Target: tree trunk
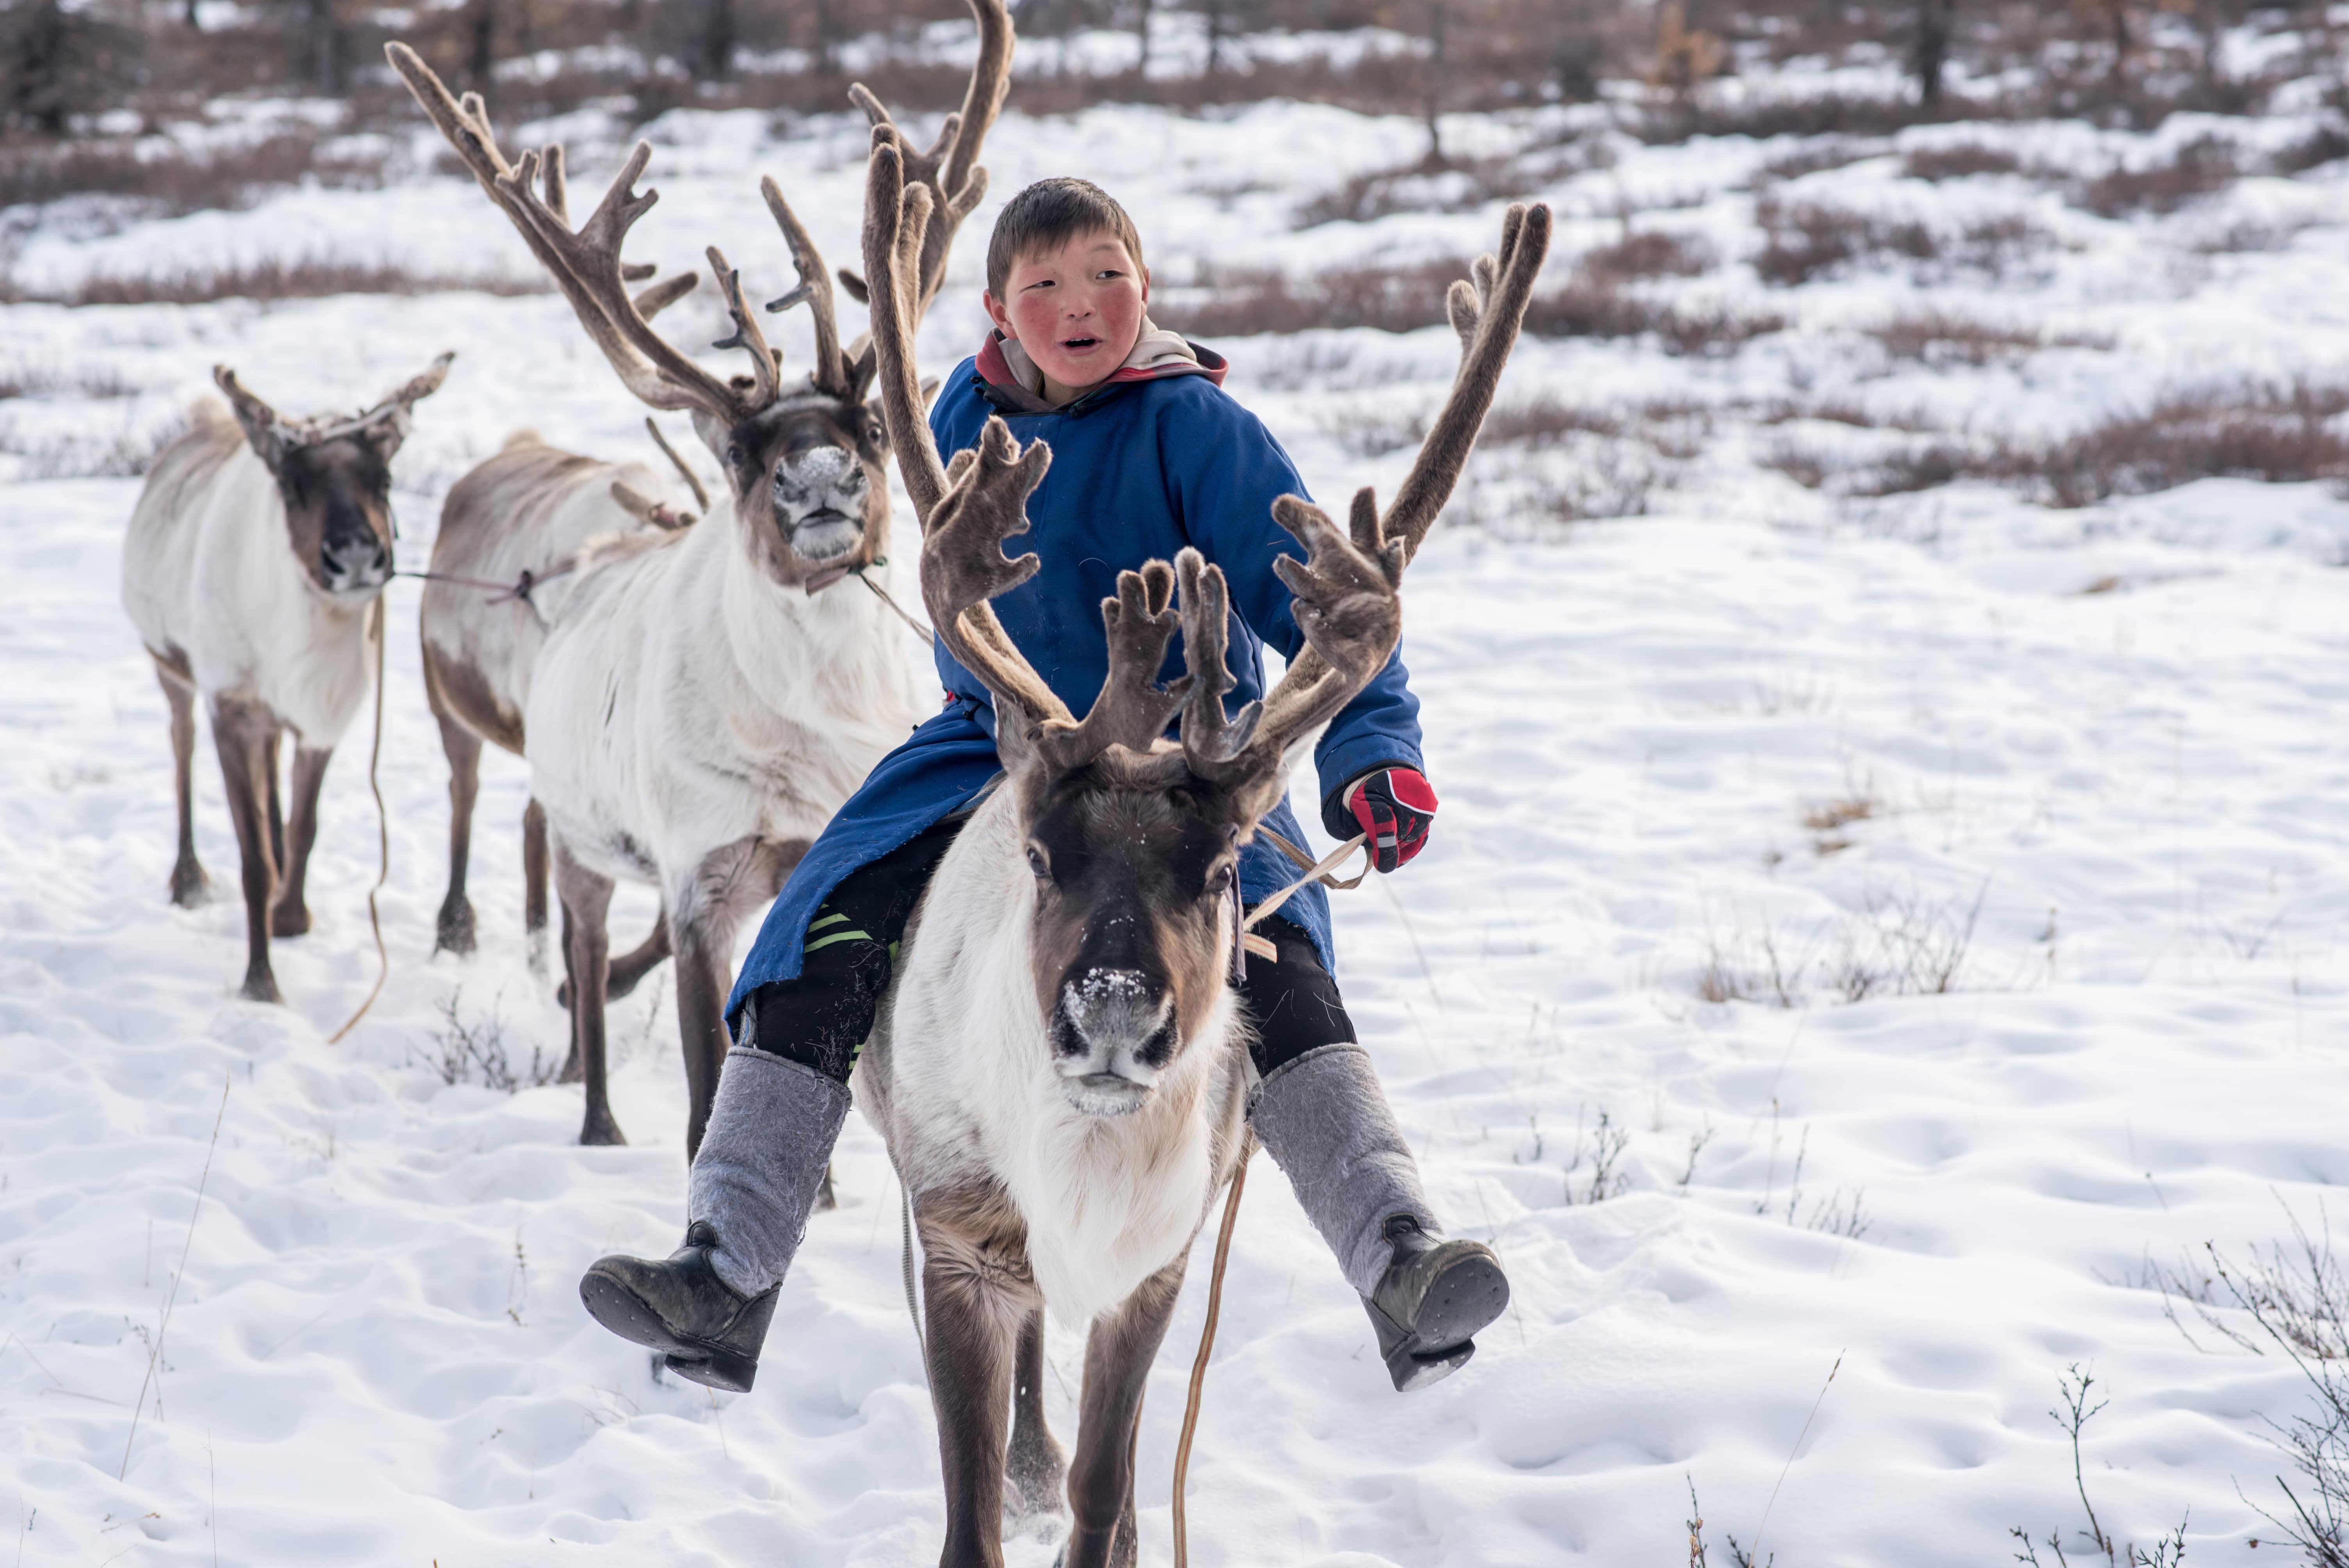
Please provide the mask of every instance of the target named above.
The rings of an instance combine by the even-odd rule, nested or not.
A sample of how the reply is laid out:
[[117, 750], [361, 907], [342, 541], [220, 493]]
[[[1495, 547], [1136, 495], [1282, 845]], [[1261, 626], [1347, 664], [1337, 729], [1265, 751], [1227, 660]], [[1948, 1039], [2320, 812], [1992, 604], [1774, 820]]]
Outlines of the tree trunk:
[[707, 78], [722, 81], [730, 77], [737, 40], [737, 25], [733, 0], [706, 0], [705, 26], [703, 40], [703, 73]]
[[1428, 135], [1427, 164], [1439, 168], [1446, 162], [1441, 144], [1440, 121], [1443, 100], [1443, 89], [1447, 72], [1446, 49], [1450, 7], [1442, 0], [1433, 0], [1428, 8], [1428, 36], [1430, 46], [1424, 75], [1423, 118]]
[[1226, 0], [1208, 0], [1206, 10], [1208, 49], [1205, 75], [1211, 80], [1219, 74], [1221, 67], [1221, 49], [1225, 29]]
[[310, 41], [315, 85], [323, 95], [338, 96], [342, 90], [341, 38], [335, 0], [309, 0]]
[[1154, 0], [1139, 0], [1135, 27], [1138, 48], [1138, 55], [1135, 69], [1137, 77], [1146, 77], [1150, 61]]
[[497, 0], [471, 0], [469, 17], [469, 45], [467, 80], [472, 90], [489, 96], [495, 58], [494, 47], [497, 24]]
[[1919, 28], [1913, 60], [1920, 107], [1929, 110], [1939, 107], [1942, 93], [1943, 77], [1952, 27], [1955, 0], [1920, 0]]

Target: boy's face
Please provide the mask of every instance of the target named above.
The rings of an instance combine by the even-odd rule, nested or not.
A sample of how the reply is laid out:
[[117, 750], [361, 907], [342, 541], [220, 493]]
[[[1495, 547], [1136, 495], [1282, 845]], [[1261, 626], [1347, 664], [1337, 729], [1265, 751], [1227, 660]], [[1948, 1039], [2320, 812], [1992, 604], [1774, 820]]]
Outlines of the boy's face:
[[985, 306], [998, 328], [1016, 341], [1045, 375], [1047, 397], [1060, 402], [1106, 379], [1124, 362], [1139, 337], [1148, 295], [1148, 275], [1116, 237], [1099, 231], [1077, 234], [1051, 249], [1036, 251], [1015, 261], [1006, 280], [1004, 299], [984, 295]]

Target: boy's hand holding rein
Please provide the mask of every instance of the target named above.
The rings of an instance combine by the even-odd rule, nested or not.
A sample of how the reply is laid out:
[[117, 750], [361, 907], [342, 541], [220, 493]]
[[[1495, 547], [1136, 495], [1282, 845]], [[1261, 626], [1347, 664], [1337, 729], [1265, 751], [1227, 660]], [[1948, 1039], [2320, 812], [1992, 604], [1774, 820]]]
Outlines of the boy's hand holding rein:
[[1324, 800], [1323, 824], [1334, 838], [1344, 839], [1363, 834], [1375, 870], [1391, 873], [1423, 849], [1439, 803], [1430, 781], [1416, 769], [1398, 766], [1372, 770]]

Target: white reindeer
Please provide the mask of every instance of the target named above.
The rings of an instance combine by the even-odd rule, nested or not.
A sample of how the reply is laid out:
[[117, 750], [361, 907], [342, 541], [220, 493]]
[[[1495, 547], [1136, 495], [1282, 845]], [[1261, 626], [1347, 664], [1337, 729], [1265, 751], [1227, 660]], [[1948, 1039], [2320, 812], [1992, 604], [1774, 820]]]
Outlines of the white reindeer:
[[[690, 530], [609, 540], [585, 552], [533, 668], [522, 725], [534, 797], [546, 812], [557, 891], [564, 908], [574, 1047], [586, 1081], [583, 1143], [624, 1142], [606, 1099], [604, 1002], [610, 962], [605, 922], [615, 878], [654, 883], [666, 900], [689, 1096], [688, 1156], [698, 1148], [728, 1041], [722, 1015], [735, 933], [746, 913], [771, 900], [830, 816], [923, 715], [895, 614], [881, 596], [837, 584], [854, 573], [878, 583], [889, 528], [885, 425], [864, 400], [874, 366], [870, 347], [840, 348], [825, 263], [771, 179], [761, 190], [792, 253], [800, 284], [769, 309], [809, 302], [814, 320], [814, 368], [798, 384], [783, 383], [735, 273], [714, 246], [707, 253], [736, 329], [721, 346], [746, 351], [750, 374], [727, 380], [705, 369], [655, 334], [647, 317], [691, 286], [683, 277], [628, 294], [621, 243], [657, 194], [633, 191], [651, 154], [641, 142], [585, 225], [571, 228], [556, 157], [526, 151], [517, 166], [500, 154], [478, 98], [455, 99], [413, 52], [396, 43], [386, 51], [417, 98], [549, 271], [628, 390], [657, 409], [687, 410], [725, 473], [729, 494]], [[963, 104], [916, 170], [945, 214], [921, 260], [920, 303], [936, 296], [955, 229], [985, 191], [975, 159], [1008, 85], [1012, 31], [1001, 0], [973, 0], [982, 43]], [[858, 100], [881, 125], [888, 117], [861, 88]]]
[[[389, 461], [406, 435], [413, 405], [440, 387], [453, 355], [442, 354], [429, 369], [359, 416], [284, 419], [222, 366], [214, 377], [230, 405], [207, 397], [194, 407], [192, 428], [164, 449], [149, 472], [125, 540], [122, 602], [156, 665], [171, 710], [180, 841], [170, 891], [182, 907], [199, 903], [208, 884], [192, 843], [193, 703], [200, 693], [206, 704], [237, 838], [247, 918], [248, 962], [241, 995], [254, 1001], [280, 1002], [268, 942], [310, 929], [304, 887], [327, 761], [370, 686], [369, 621], [380, 636], [380, 594], [393, 570]], [[278, 767], [282, 736], [294, 734], [290, 822], [282, 812]]]
[[[1308, 562], [1279, 563], [1308, 645], [1261, 704], [1226, 716], [1227, 596], [1222, 573], [1193, 552], [1120, 575], [1117, 598], [1103, 604], [1110, 670], [1096, 705], [1079, 723], [1010, 642], [988, 601], [1034, 574], [1037, 557], [1005, 560], [1001, 542], [1026, 530], [1025, 501], [1050, 459], [1040, 442], [1021, 452], [1001, 420], [945, 469], [923, 420], [901, 280], [921, 243], [931, 193], [904, 184], [900, 149], [880, 131], [870, 167], [865, 250], [882, 395], [901, 470], [924, 527], [924, 598], [940, 637], [993, 694], [1007, 785], [980, 807], [944, 856], [906, 933], [893, 987], [851, 1083], [858, 1105], [881, 1130], [908, 1191], [926, 1255], [927, 1361], [948, 1498], [945, 1564], [999, 1564], [1008, 1409], [1019, 1401], [1009, 1460], [1015, 1471], [1051, 1469], [1040, 1404], [1015, 1384], [1041, 1307], [1090, 1326], [1078, 1449], [1069, 1469], [1069, 1568], [1133, 1561], [1132, 1444], [1142, 1387], [1175, 1303], [1190, 1244], [1241, 1150], [1244, 1110], [1280, 1161], [1343, 1121], [1334, 1106], [1261, 1101], [1248, 1112], [1247, 1025], [1229, 982], [1240, 938], [1236, 857], [1286, 790], [1286, 758], [1365, 686], [1397, 645], [1400, 574], [1456, 482], [1514, 342], [1550, 235], [1547, 209], [1510, 209], [1499, 249], [1448, 294], [1463, 357], [1451, 395], [1384, 520], [1367, 489], [1354, 498], [1350, 535], [1298, 497], [1282, 498], [1274, 516], [1308, 547]], [[1355, 1111], [1343, 1159], [1318, 1161], [1345, 1191], [1299, 1188], [1309, 1214], [1338, 1247], [1408, 1198], [1380, 1169], [1402, 1142], [1382, 1105]], [[1178, 580], [1187, 677], [1166, 689], [1154, 683], [1179, 617], [1170, 606]], [[1451, 1243], [1488, 1305], [1500, 1276], [1475, 1243]]]

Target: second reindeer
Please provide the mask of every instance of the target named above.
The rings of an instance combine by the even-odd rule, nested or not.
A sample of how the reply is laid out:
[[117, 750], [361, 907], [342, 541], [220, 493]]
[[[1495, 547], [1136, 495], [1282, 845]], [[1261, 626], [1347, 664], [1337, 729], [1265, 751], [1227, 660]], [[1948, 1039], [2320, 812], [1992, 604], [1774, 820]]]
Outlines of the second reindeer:
[[[413, 51], [395, 43], [386, 52], [409, 89], [546, 269], [629, 392], [656, 409], [686, 411], [724, 470], [728, 494], [692, 528], [621, 535], [583, 553], [531, 674], [523, 727], [534, 800], [544, 809], [564, 930], [574, 1048], [586, 1085], [582, 1142], [624, 1142], [607, 1101], [605, 1004], [611, 959], [605, 921], [616, 878], [649, 882], [661, 891], [677, 965], [677, 1006], [689, 1094], [687, 1153], [698, 1149], [728, 1043], [722, 1014], [734, 936], [742, 918], [771, 898], [832, 813], [922, 714], [898, 621], [881, 597], [843, 581], [878, 565], [889, 534], [885, 428], [866, 399], [875, 366], [868, 346], [841, 346], [825, 263], [771, 180], [761, 191], [790, 247], [801, 281], [770, 310], [806, 302], [814, 316], [814, 367], [800, 381], [785, 381], [730, 263], [713, 246], [709, 258], [750, 373], [721, 378], [657, 335], [648, 318], [691, 286], [689, 275], [628, 293], [640, 271], [620, 260], [626, 232], [657, 199], [634, 189], [651, 155], [640, 142], [591, 217], [572, 228], [555, 149], [509, 162], [497, 148], [478, 98], [455, 98]], [[982, 43], [962, 108], [915, 170], [946, 216], [936, 243], [922, 256], [924, 302], [935, 294], [955, 228], [984, 192], [975, 159], [1008, 85], [1012, 30], [1000, 0], [973, 0]]]

